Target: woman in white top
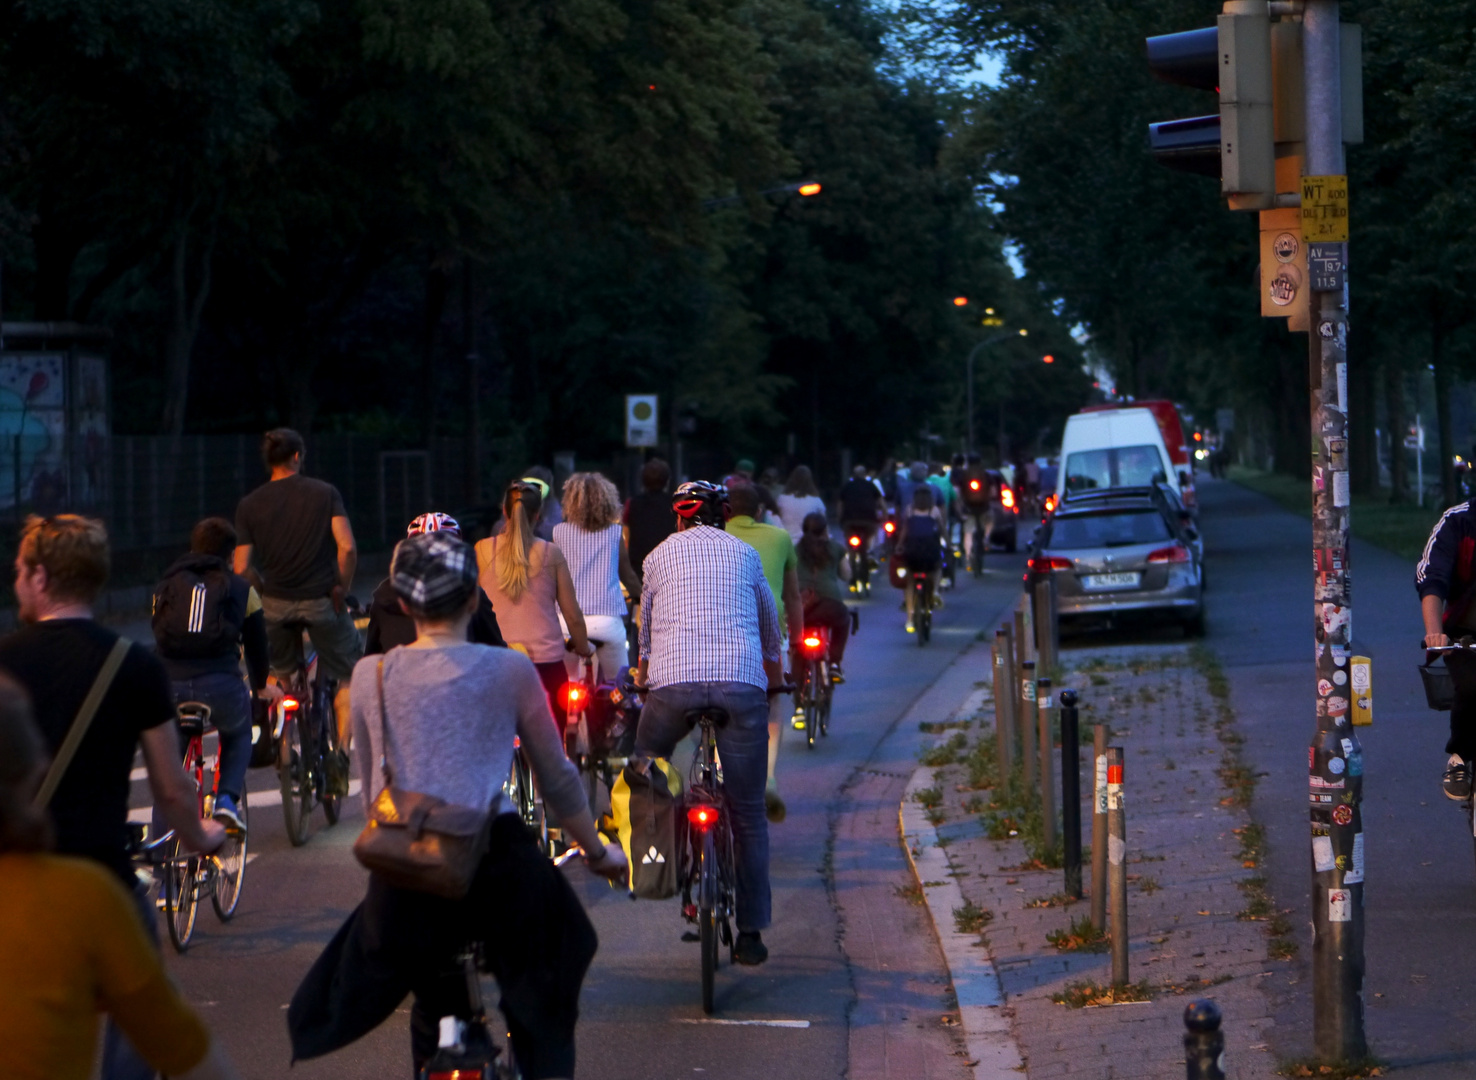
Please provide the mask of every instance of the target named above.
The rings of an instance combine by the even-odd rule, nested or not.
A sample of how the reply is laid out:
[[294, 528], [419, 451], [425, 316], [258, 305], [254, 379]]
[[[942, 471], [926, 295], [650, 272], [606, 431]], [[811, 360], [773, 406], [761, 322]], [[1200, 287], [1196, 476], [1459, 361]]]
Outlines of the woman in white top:
[[779, 513], [783, 526], [790, 535], [792, 541], [796, 542], [802, 537], [804, 518], [811, 513], [826, 514], [826, 507], [818, 492], [810, 470], [807, 466], [799, 465], [792, 471], [786, 483], [784, 492], [778, 496]]
[[[553, 529], [553, 540], [567, 563], [588, 637], [600, 643], [597, 654], [600, 677], [612, 681], [627, 664], [629, 655], [624, 622], [628, 610], [620, 589], [623, 582], [633, 602], [639, 601], [640, 583], [633, 570], [620, 522], [621, 506], [616, 485], [598, 473], [582, 472], [570, 475], [563, 488], [564, 520]], [[571, 675], [577, 675], [577, 661], [571, 657], [569, 661]]]

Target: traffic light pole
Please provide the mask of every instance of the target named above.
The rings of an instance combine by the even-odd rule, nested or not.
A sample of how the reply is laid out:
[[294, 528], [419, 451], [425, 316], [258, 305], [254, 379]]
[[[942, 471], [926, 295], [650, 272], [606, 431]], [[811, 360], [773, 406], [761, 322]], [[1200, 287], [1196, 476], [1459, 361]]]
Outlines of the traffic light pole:
[[[1323, 1061], [1353, 1061], [1367, 1057], [1363, 1004], [1364, 945], [1362, 797], [1363, 759], [1351, 721], [1351, 586], [1349, 572], [1350, 503], [1346, 345], [1347, 288], [1345, 271], [1333, 291], [1311, 291], [1309, 370], [1313, 455], [1313, 527], [1316, 627], [1316, 730], [1309, 755], [1312, 849], [1314, 1048]], [[1339, 3], [1335, 0], [1306, 0], [1303, 10], [1305, 121], [1305, 175], [1311, 178], [1345, 175], [1342, 125]], [[1307, 188], [1304, 184], [1303, 213], [1308, 213]]]

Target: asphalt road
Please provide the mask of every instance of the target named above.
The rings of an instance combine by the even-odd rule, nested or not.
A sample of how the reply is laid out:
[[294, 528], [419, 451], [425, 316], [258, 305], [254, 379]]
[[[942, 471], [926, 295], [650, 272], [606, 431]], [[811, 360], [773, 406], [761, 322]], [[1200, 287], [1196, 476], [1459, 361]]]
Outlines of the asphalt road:
[[[1351, 559], [1355, 651], [1373, 658], [1374, 725], [1358, 730], [1366, 761], [1363, 816], [1367, 848], [1366, 1017], [1371, 1050], [1410, 1077], [1422, 1080], [1469, 1077], [1476, 1066], [1476, 977], [1463, 969], [1464, 941], [1476, 931], [1476, 867], [1463, 813], [1440, 792], [1447, 718], [1427, 709], [1415, 665], [1422, 661], [1420, 613], [1413, 587], [1413, 566], [1390, 553], [1354, 540]], [[1271, 1048], [1283, 1059], [1310, 1055], [1312, 1042], [1309, 820], [1307, 805], [1307, 749], [1315, 729], [1313, 655], [1313, 593], [1310, 522], [1237, 485], [1204, 480], [1200, 486], [1210, 576], [1208, 641], [1225, 666], [1250, 761], [1261, 775], [1252, 814], [1267, 827], [1270, 890], [1295, 927], [1301, 954], [1289, 977], [1267, 978], [1278, 1018]], [[1232, 1017], [1225, 1027], [1232, 1054], [1237, 1043]]]
[[[716, 1024], [700, 1012], [698, 946], [679, 940], [684, 927], [675, 903], [634, 903], [573, 865], [567, 869], [598, 930], [602, 944], [584, 987], [579, 1035], [580, 1077], [760, 1078], [943, 1074], [936, 1071], [888, 1072], [885, 1061], [852, 1062], [859, 1024], [900, 1023], [910, 1010], [928, 1014], [934, 1026], [944, 1005], [942, 963], [926, 921], [914, 912], [867, 932], [896, 938], [863, 962], [849, 955], [840, 921], [849, 890], [877, 889], [905, 867], [896, 834], [895, 809], [872, 807], [862, 846], [875, 844], [875, 862], [848, 861], [843, 875], [832, 872], [837, 834], [852, 848], [858, 834], [849, 787], [865, 770], [889, 768], [904, 778], [910, 770], [919, 732], [898, 730], [898, 721], [961, 652], [1018, 594], [1024, 556], [996, 555], [985, 579], [963, 580], [935, 619], [932, 645], [921, 649], [903, 632], [897, 594], [880, 579], [874, 599], [860, 602], [862, 628], [847, 651], [847, 683], [839, 689], [829, 738], [809, 752], [800, 733], [788, 732], [778, 771], [789, 819], [771, 829], [774, 924], [765, 935], [771, 959], [759, 969], [719, 969]], [[359, 800], [348, 800], [340, 825], [326, 830], [318, 811], [314, 835], [304, 848], [290, 848], [283, 830], [272, 770], [251, 774], [253, 856], [237, 917], [226, 926], [203, 908], [191, 950], [179, 957], [164, 945], [170, 971], [203, 1013], [246, 1078], [275, 1078], [289, 1072], [284, 1010], [299, 980], [362, 894], [366, 877], [349, 850], [363, 820]], [[408, 1003], [398, 1016], [358, 1043], [328, 1058], [296, 1065], [292, 1077], [349, 1080], [409, 1076]], [[906, 979], [859, 967], [904, 968]], [[137, 806], [147, 799], [146, 784], [135, 785]]]

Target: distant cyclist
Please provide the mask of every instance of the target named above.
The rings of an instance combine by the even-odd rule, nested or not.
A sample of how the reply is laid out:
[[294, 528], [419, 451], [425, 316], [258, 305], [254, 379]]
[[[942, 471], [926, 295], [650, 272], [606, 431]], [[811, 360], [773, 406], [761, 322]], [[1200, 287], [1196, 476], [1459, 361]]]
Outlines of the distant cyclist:
[[637, 683], [650, 687], [637, 729], [636, 748], [641, 755], [667, 757], [690, 730], [683, 717], [689, 710], [717, 706], [727, 711], [730, 721], [716, 732], [736, 840], [738, 936], [732, 954], [739, 964], [760, 965], [769, 955], [760, 934], [771, 922], [768, 825], [764, 801], [769, 710], [765, 691], [783, 685], [778, 610], [756, 549], [724, 531], [727, 489], [701, 481], [680, 485], [672, 502], [679, 519], [678, 530], [646, 559]]
[[807, 515], [804, 524], [804, 531], [796, 547], [798, 562], [798, 581], [803, 609], [804, 627], [823, 626], [830, 630], [829, 657], [832, 675], [836, 682], [844, 681], [841, 666], [850, 630], [850, 613], [845, 604], [843, 579], [849, 576], [849, 565], [840, 544], [830, 537], [826, 518], [821, 513]]
[[271, 479], [240, 500], [236, 513], [237, 545], [233, 570], [249, 579], [254, 566], [262, 596], [272, 673], [279, 677], [291, 676], [300, 647], [294, 626], [305, 625], [323, 673], [339, 682], [334, 704], [338, 729], [338, 750], [325, 761], [329, 792], [346, 796], [349, 779], [349, 699], [353, 667], [363, 653], [359, 635], [346, 603], [358, 560], [356, 544], [340, 492], [331, 484], [301, 475], [306, 447], [301, 435], [291, 429], [279, 428], [265, 433], [261, 452]]
[[803, 534], [805, 518], [810, 514], [817, 513], [823, 516], [826, 511], [825, 503], [820, 497], [810, 470], [807, 466], [799, 465], [792, 470], [782, 493], [778, 495], [777, 500], [782, 526], [789, 534], [792, 541], [798, 542]]
[[621, 591], [622, 583], [632, 598], [638, 600], [641, 582], [634, 573], [622, 534], [618, 491], [610, 480], [596, 472], [576, 472], [568, 478], [563, 489], [565, 520], [554, 528], [553, 540], [566, 560], [589, 639], [601, 642], [597, 649], [600, 678], [614, 681], [629, 665], [625, 626], [627, 606]]
[[[942, 606], [936, 592], [941, 572], [944, 529], [943, 518], [934, 501], [931, 485], [924, 483], [916, 486], [912, 492], [910, 512], [900, 520], [897, 540], [898, 548], [906, 562], [909, 574], [923, 572], [928, 575], [934, 606]], [[905, 606], [907, 614], [906, 631], [911, 634], [915, 631], [914, 614], [915, 591], [909, 587], [905, 592]]]
[[[1476, 635], [1476, 551], [1476, 519], [1468, 503], [1461, 503], [1446, 511], [1433, 528], [1416, 568], [1415, 584], [1420, 600], [1426, 648], [1435, 648], [1451, 644], [1451, 639]], [[1448, 754], [1443, 783], [1444, 793], [1452, 800], [1465, 800], [1472, 792], [1471, 766], [1476, 760], [1476, 697], [1462, 691], [1476, 673], [1469, 670], [1465, 657], [1447, 656], [1458, 692], [1450, 716], [1450, 736], [1444, 751]]]
[[955, 468], [953, 475], [960, 518], [962, 522], [965, 560], [972, 561], [975, 532], [982, 538], [986, 549], [992, 524], [993, 498], [991, 492], [991, 479], [982, 465], [979, 454], [970, 453], [961, 467]]
[[[158, 655], [170, 677], [176, 703], [199, 702], [209, 706], [211, 723], [219, 735], [220, 777], [213, 818], [238, 830], [246, 827], [238, 809], [251, 754], [251, 692], [272, 702], [283, 697], [280, 687], [268, 684], [268, 643], [262, 602], [255, 589], [231, 568], [238, 535], [229, 520], [213, 516], [200, 521], [191, 532], [189, 553], [172, 563], [153, 595], [152, 626]], [[251, 690], [241, 678], [240, 667], [243, 646]]]
[[869, 550], [879, 527], [879, 523], [884, 513], [883, 491], [876, 481], [869, 478], [866, 467], [859, 464], [853, 467], [851, 476], [840, 489], [838, 517], [842, 528], [848, 535], [861, 536], [863, 550]]
[[[405, 611], [389, 577], [374, 590], [368, 610], [365, 655], [381, 654], [397, 646], [410, 644], [417, 639], [413, 618]], [[485, 593], [479, 593], [478, 604], [468, 625], [468, 641], [498, 647], [505, 646], [493, 607]], [[460, 524], [448, 514], [432, 511], [415, 517], [407, 528], [407, 537], [429, 533], [442, 532], [461, 538]]]

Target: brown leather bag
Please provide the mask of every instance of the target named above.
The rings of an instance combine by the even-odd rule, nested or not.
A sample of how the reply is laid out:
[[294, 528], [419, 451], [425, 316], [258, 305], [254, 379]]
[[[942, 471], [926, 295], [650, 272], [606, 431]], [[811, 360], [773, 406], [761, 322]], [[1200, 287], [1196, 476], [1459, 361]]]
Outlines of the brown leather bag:
[[465, 896], [487, 847], [491, 821], [490, 812], [448, 802], [435, 796], [396, 788], [388, 762], [383, 660], [378, 663], [378, 685], [380, 702], [382, 767], [385, 785], [370, 807], [367, 823], [353, 846], [355, 856], [363, 866], [398, 887], [457, 900]]

